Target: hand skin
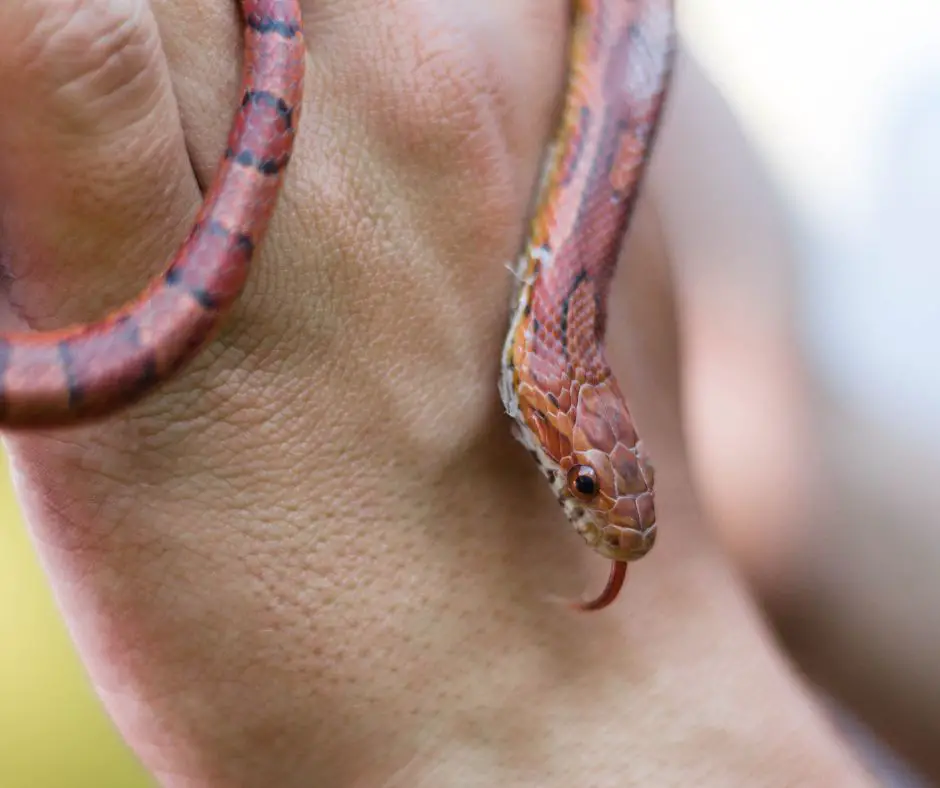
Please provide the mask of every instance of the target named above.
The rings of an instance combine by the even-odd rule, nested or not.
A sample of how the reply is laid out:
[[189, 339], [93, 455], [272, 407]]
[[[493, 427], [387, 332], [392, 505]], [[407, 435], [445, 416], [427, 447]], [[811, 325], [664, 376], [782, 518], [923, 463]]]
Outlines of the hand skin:
[[[7, 437], [18, 488], [34, 537], [90, 676], [120, 732], [164, 786], [583, 785], [864, 785], [869, 781], [770, 635], [737, 571], [702, 520], [690, 477], [683, 415], [696, 407], [681, 389], [671, 279], [686, 270], [681, 259], [667, 261], [683, 191], [666, 163], [684, 117], [682, 91], [675, 100], [618, 287], [611, 330], [614, 359], [658, 468], [660, 537], [654, 553], [635, 566], [617, 606], [596, 615], [573, 614], [555, 601], [599, 588], [607, 568], [573, 536], [525, 451], [512, 441], [496, 392], [498, 354], [507, 319], [508, 263], [520, 248], [526, 212], [563, 83], [567, 4], [561, 0], [400, 1], [318, 0], [305, 4], [309, 55], [305, 110], [287, 188], [245, 294], [218, 340], [180, 377], [138, 407], [105, 423], [69, 431]], [[0, 97], [8, 111], [0, 121], [0, 152], [8, 327], [48, 328], [95, 317], [140, 289], [181, 240], [215, 169], [238, 93], [240, 31], [233, 4], [222, 0], [23, 0], [0, 7]]]

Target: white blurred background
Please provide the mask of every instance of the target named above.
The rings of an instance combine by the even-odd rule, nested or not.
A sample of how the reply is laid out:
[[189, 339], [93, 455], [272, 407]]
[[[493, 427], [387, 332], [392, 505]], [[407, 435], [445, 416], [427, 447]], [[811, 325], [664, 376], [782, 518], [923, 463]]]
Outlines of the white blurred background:
[[[809, 522], [788, 529], [797, 535], [753, 548], [755, 555], [783, 543], [793, 552], [776, 566], [768, 556], [753, 559], [753, 575], [774, 620], [802, 668], [940, 782], [940, 569], [940, 305], [940, 2], [936, 0], [788, 0], [679, 0], [680, 24], [688, 50], [724, 99], [757, 155], [785, 212], [791, 246], [787, 254], [751, 260], [745, 276], [783, 283], [811, 437], [800, 434], [796, 450], [781, 440], [738, 440], [742, 462], [805, 462], [803, 483], [814, 491], [803, 511]], [[752, 527], [758, 507], [737, 512], [717, 495], [713, 507], [730, 532]], [[915, 784], [890, 757], [873, 745], [869, 749], [892, 785]], [[854, 713], [845, 712], [846, 724], [866, 740]], [[772, 567], [773, 581], [762, 577], [761, 567]], [[737, 405], [754, 410], [756, 403], [743, 398]], [[772, 407], [759, 418], [774, 419]]]
[[689, 0], [679, 4], [683, 31], [695, 56], [726, 98], [770, 170], [801, 232], [799, 252], [800, 300], [807, 344], [814, 354], [815, 371], [843, 402], [904, 433], [907, 439], [928, 443], [940, 440], [940, 368], [935, 347], [940, 340], [940, 253], [936, 245], [940, 216], [940, 3], [935, 0], [896, 0], [890, 3], [855, 0]]

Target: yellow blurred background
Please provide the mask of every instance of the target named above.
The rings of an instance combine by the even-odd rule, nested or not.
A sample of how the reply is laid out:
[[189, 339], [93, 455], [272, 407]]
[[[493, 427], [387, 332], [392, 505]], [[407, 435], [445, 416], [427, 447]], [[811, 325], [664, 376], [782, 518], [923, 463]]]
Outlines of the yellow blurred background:
[[0, 786], [7, 788], [147, 788], [154, 785], [123, 742], [101, 706], [78, 659], [26, 531], [12, 489], [5, 456], [0, 452], [0, 637]]

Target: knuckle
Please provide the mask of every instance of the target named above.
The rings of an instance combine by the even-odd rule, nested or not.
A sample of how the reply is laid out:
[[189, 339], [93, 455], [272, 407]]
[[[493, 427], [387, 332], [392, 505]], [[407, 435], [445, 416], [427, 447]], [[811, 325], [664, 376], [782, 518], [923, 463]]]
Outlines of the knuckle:
[[[146, 105], [141, 94], [153, 93], [158, 84], [156, 64], [161, 50], [157, 29], [144, 4], [135, 0], [104, 0], [97, 2], [82, 0], [44, 0], [29, 5], [11, 18], [11, 24], [0, 36], [0, 79], [6, 70], [17, 78], [2, 81], [10, 89], [18, 89], [51, 102], [51, 117], [65, 119], [79, 131], [92, 124], [100, 132], [101, 118], [117, 107]], [[127, 118], [121, 118], [122, 125], [126, 125]], [[0, 13], [0, 29], [4, 21]]]

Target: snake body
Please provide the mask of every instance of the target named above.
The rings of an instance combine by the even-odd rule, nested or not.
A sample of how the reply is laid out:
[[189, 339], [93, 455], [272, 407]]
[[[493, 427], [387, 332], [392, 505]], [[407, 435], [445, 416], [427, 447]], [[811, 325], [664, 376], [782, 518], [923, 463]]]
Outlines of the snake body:
[[514, 434], [530, 451], [579, 535], [595, 550], [613, 562], [607, 586], [596, 599], [574, 604], [582, 610], [602, 609], [615, 599], [625, 579], [627, 562], [643, 557], [653, 546], [656, 533], [652, 467], [634, 427], [630, 411], [604, 354], [609, 290], [665, 100], [673, 59], [673, 14], [671, 0], [574, 0], [567, 93], [559, 130], [547, 160], [528, 240], [517, 265], [512, 320], [503, 351], [500, 390], [505, 409], [515, 419]]
[[[666, 92], [672, 57], [672, 10], [670, 0], [574, 0], [569, 77], [563, 119], [545, 169], [529, 239], [519, 262], [513, 314], [502, 357], [501, 396], [521, 442], [530, 449], [576, 528], [592, 547], [614, 562], [607, 588], [597, 599], [579, 604], [582, 609], [598, 609], [613, 600], [622, 584], [626, 562], [644, 555], [654, 542], [653, 471], [603, 351], [608, 291]], [[302, 98], [305, 56], [299, 0], [241, 0], [245, 48], [242, 99], [234, 117], [225, 153], [189, 235], [169, 264], [138, 297], [98, 322], [47, 332], [0, 335], [0, 426], [6, 429], [62, 426], [108, 416], [139, 400], [177, 373], [208, 342], [244, 286], [252, 259], [273, 214], [293, 148]]]
[[242, 290], [255, 249], [263, 238], [276, 204], [292, 149], [299, 115], [305, 59], [300, 11], [297, 0], [240, 0], [244, 25], [245, 59], [241, 101], [230, 130], [227, 149], [191, 231], [168, 266], [137, 298], [96, 323], [75, 325], [56, 331], [0, 335], [0, 426], [7, 428], [62, 426], [110, 414], [141, 399], [173, 375], [207, 343]]

